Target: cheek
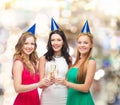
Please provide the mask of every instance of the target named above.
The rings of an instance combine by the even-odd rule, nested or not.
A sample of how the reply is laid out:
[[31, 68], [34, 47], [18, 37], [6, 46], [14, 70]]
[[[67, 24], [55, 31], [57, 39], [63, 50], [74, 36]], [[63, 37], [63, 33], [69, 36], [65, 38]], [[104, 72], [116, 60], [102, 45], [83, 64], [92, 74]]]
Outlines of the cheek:
[[55, 42], [51, 42], [52, 47], [54, 43]]
[[58, 42], [58, 45], [62, 47], [63, 46], [63, 42]]
[[32, 49], [33, 51], [37, 49], [36, 48], [35, 46], [32, 46]]
[[24, 46], [20, 49], [24, 50], [25, 48], [25, 46]]
[[65, 43], [61, 43], [61, 46], [65, 45], [63, 44]]
[[36, 50], [36, 48], [38, 47], [34, 46], [34, 50]]
[[78, 49], [80, 46], [80, 44], [75, 45], [77, 46]]
[[36, 46], [32, 44], [30, 47], [33, 48], [37, 47]]
[[90, 47], [91, 48], [94, 46], [91, 44]]

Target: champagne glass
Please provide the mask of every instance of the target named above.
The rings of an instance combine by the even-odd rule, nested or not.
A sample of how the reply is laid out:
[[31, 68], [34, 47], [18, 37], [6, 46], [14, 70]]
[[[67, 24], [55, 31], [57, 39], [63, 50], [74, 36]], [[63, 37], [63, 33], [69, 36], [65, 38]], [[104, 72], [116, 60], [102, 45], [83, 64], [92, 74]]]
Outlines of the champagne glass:
[[51, 70], [53, 73], [56, 68], [56, 64], [54, 63], [53, 63], [51, 65]]
[[49, 70], [49, 67], [47, 67], [45, 73], [45, 77], [49, 79], [50, 80], [52, 76], [52, 71]]
[[[55, 78], [59, 77], [58, 76], [58, 70], [56, 65], [54, 64], [52, 64], [52, 71], [53, 75], [51, 75]], [[55, 85], [57, 86], [58, 85], [55, 81]]]
[[54, 76], [56, 78], [58, 75], [58, 70], [55, 63], [51, 64], [51, 66], [52, 76]]
[[54, 76], [54, 72], [56, 68], [56, 64], [54, 63], [52, 63], [51, 66], [51, 76], [55, 77]]
[[49, 79], [50, 79], [50, 74], [48, 70], [48, 68], [47, 68], [45, 73], [45, 77]]
[[56, 79], [58, 76], [58, 72], [59, 74], [57, 67], [54, 71], [54, 75]]

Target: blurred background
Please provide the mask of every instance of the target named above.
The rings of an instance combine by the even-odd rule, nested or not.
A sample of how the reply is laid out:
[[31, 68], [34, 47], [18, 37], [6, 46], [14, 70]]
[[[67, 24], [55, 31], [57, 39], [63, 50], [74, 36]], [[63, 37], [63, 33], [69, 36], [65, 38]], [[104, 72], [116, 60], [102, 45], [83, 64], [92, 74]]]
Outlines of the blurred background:
[[64, 31], [66, 35], [69, 45], [70, 49], [70, 53], [74, 60], [76, 52], [75, 51], [76, 45], [75, 40], [77, 36], [80, 32], [83, 25], [86, 20], [88, 20], [91, 32], [94, 36], [94, 44], [93, 55], [96, 59], [97, 63], [97, 68], [94, 79], [94, 82], [91, 89], [92, 94], [95, 101], [95, 105], [120, 105], [120, 8], [119, 3], [120, 5], [120, 0], [0, 0], [0, 105], [13, 105], [13, 102], [16, 96], [13, 85], [13, 81], [11, 77], [12, 63], [12, 59], [14, 51], [14, 47], [16, 43], [22, 32], [24, 32], [36, 22], [36, 28], [37, 46], [38, 44], [37, 51], [40, 58], [46, 51], [46, 45], [48, 37], [50, 31], [51, 17], [53, 17], [58, 24]]

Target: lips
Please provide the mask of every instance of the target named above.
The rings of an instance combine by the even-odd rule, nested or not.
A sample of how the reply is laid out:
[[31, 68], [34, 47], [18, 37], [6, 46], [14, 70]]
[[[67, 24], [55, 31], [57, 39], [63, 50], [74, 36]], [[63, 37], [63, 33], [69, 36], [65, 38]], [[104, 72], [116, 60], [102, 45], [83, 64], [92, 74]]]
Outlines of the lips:
[[53, 46], [54, 49], [58, 49], [60, 47], [58, 46]]
[[80, 48], [81, 52], [82, 51], [86, 50], [86, 48]]
[[27, 52], [31, 52], [33, 50], [26, 50]]
[[31, 53], [33, 50], [34, 49], [26, 49], [26, 52]]

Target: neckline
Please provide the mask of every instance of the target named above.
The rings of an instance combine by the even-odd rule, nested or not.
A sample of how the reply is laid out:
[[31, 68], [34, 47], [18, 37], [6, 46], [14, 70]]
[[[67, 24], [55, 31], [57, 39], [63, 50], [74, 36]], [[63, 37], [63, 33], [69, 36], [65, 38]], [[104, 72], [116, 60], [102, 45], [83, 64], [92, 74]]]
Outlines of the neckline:
[[54, 55], [54, 58], [61, 58], [63, 56], [59, 55]]

